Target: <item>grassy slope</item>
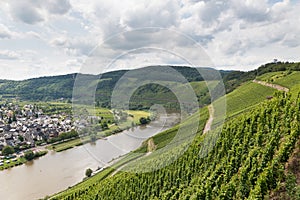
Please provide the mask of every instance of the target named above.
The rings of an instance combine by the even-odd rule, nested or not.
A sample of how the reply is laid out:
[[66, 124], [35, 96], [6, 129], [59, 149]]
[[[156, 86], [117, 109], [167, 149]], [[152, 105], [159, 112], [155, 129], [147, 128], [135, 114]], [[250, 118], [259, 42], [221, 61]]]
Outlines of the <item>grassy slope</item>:
[[265, 100], [266, 100], [266, 97], [272, 95], [276, 90], [271, 88], [260, 85], [255, 83], [249, 82], [244, 84], [231, 93], [226, 96], [227, 108], [227, 116], [231, 116], [236, 114]]

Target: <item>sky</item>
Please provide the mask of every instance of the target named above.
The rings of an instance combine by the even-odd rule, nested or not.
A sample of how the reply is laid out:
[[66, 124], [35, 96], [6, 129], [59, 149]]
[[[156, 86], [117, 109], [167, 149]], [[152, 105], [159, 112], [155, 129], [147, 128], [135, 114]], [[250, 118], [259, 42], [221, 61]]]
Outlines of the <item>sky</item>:
[[109, 0], [0, 0], [0, 79], [9, 79], [20, 80], [35, 77], [65, 74], [77, 72], [98, 73], [119, 69], [128, 69], [158, 64], [186, 65], [211, 67], [228, 70], [241, 70], [245, 71], [254, 69], [267, 62], [272, 62], [275, 58], [282, 61], [299, 61], [300, 43], [300, 2], [296, 0], [199, 0], [151, 0], [125, 0], [121, 1]]

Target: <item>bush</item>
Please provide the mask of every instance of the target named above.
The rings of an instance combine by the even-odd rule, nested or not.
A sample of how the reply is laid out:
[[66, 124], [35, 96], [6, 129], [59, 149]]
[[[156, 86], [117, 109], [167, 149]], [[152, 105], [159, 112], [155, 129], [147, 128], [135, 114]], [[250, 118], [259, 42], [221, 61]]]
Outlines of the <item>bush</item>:
[[15, 152], [13, 147], [9, 146], [5, 146], [4, 148], [3, 146], [2, 153], [3, 156], [8, 156], [14, 153]]
[[30, 150], [26, 152], [25, 153], [24, 155], [25, 159], [29, 161], [34, 159], [35, 157], [35, 153], [34, 155], [33, 151]]
[[146, 124], [150, 122], [150, 118], [148, 117], [149, 118], [141, 117], [139, 120], [141, 124]]
[[89, 168], [88, 168], [85, 173], [85, 174], [87, 177], [91, 177], [93, 171]]

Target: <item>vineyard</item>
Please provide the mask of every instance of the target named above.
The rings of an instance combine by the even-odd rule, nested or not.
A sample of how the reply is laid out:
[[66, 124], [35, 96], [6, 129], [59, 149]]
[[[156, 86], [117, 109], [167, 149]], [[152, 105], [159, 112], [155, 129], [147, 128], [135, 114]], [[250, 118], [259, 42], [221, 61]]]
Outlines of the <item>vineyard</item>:
[[216, 109], [214, 124], [219, 124], [222, 119], [222, 113], [221, 113], [223, 105], [224, 98], [225, 98], [226, 104], [226, 118], [227, 120], [239, 115], [244, 112], [248, 111], [256, 106], [260, 103], [267, 99], [268, 96], [272, 96], [273, 94], [276, 90], [275, 89], [260, 85], [256, 83], [250, 82], [246, 82], [240, 86], [230, 93], [225, 96], [227, 97], [223, 97], [213, 102], [213, 105]]
[[[73, 192], [66, 191], [51, 199], [263, 199], [269, 196], [271, 190], [275, 190], [279, 188], [279, 183], [283, 181], [286, 177], [285, 172], [285, 165], [294, 149], [300, 135], [299, 122], [300, 115], [299, 108], [299, 98], [292, 100], [290, 95], [278, 92], [272, 100], [266, 101], [248, 113], [243, 114], [225, 123], [220, 133], [212, 132], [204, 136], [199, 133], [192, 144], [180, 158], [170, 165], [156, 171], [145, 173], [139, 173], [121, 172], [112, 177], [107, 178], [101, 181], [94, 181], [84, 185], [84, 187], [71, 189]], [[204, 151], [209, 144], [203, 143], [205, 137], [209, 137], [209, 135], [218, 135], [219, 137], [212, 151], [206, 156], [202, 158], [199, 153]], [[140, 162], [136, 167], [143, 168], [143, 162]], [[163, 155], [167, 161], [168, 155]]]
[[267, 82], [276, 84], [289, 88], [291, 93], [296, 97], [298, 92], [300, 88], [300, 72], [298, 71], [293, 71], [295, 72], [289, 71], [280, 71], [282, 72], [277, 72], [269, 73], [262, 75], [259, 79]]

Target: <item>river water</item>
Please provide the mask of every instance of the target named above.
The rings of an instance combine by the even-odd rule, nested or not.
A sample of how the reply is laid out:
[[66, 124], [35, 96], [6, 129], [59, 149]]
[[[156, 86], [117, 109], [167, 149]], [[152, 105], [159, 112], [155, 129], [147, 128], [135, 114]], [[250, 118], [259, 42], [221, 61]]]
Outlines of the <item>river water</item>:
[[27, 200], [38, 199], [56, 193], [76, 184], [82, 180], [85, 176], [85, 171], [87, 168], [96, 169], [103, 166], [110, 161], [118, 157], [138, 148], [146, 139], [172, 126], [177, 119], [178, 121], [178, 115], [174, 114], [170, 114], [167, 116], [160, 116], [159, 119], [146, 126], [147, 127], [142, 126], [129, 130], [124, 131], [118, 134], [107, 137], [107, 140], [98, 140], [93, 144], [87, 144], [58, 153], [51, 151], [46, 155], [29, 163], [6, 170], [0, 172], [0, 199], [15, 200]]

